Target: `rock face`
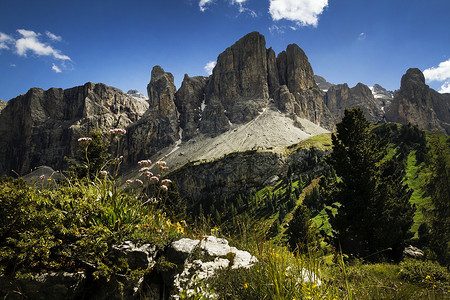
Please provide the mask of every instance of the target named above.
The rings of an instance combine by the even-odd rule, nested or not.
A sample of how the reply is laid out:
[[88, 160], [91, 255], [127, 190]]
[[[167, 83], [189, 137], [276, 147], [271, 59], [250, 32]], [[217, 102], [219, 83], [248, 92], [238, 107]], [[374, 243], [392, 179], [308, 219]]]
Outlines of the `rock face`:
[[148, 101], [148, 97], [141, 93], [137, 90], [136, 89], [132, 89], [127, 92], [127, 94], [135, 98], [143, 100]]
[[174, 102], [176, 89], [175, 88], [173, 75], [164, 71], [160, 66], [156, 66], [152, 69], [150, 82], [147, 87], [149, 99], [149, 107], [141, 119], [131, 125], [127, 129], [126, 141], [121, 152], [126, 156], [128, 163], [136, 163], [138, 160], [149, 157], [157, 151], [174, 143], [180, 139], [178, 127], [178, 113]]
[[360, 107], [363, 111], [366, 117], [370, 122], [377, 123], [382, 122], [384, 114], [381, 107], [374, 97], [371, 90], [365, 85], [359, 82], [355, 87], [349, 88], [347, 84], [341, 84], [330, 87], [324, 97], [326, 105], [338, 121], [341, 120], [344, 115], [345, 108], [350, 109], [356, 107]]
[[208, 83], [208, 78], [200, 76], [196, 77], [190, 77], [186, 74], [180, 88], [175, 95], [175, 103], [179, 113], [180, 113], [179, 125], [183, 130], [183, 140], [187, 140], [194, 136], [199, 126], [205, 106], [205, 97], [206, 87]]
[[64, 90], [53, 88], [46, 91], [36, 88], [30, 89], [25, 95], [21, 95], [9, 101], [7, 106], [0, 113], [0, 170], [0, 174], [11, 174], [11, 169], [21, 174], [26, 174], [35, 166], [47, 165], [57, 169], [62, 168], [65, 162], [64, 157], [72, 155], [78, 144], [77, 139], [96, 129], [104, 131], [117, 127], [124, 128], [138, 120], [147, 109], [148, 103], [136, 99], [115, 88], [102, 84], [86, 83], [86, 85]]
[[264, 110], [272, 99], [283, 112], [307, 119], [330, 130], [334, 127], [334, 121], [323, 101], [321, 93], [314, 80], [314, 74], [305, 54], [297, 45], [293, 44], [276, 57], [273, 49], [265, 49], [265, 37], [256, 32], [252, 32], [244, 37], [220, 54], [206, 90], [206, 107], [202, 115], [202, 120], [200, 126], [200, 131], [214, 136], [228, 130], [233, 123], [241, 124], [252, 120]]
[[0, 112], [6, 107], [7, 103], [0, 99]]
[[328, 91], [329, 88], [333, 86], [333, 84], [329, 83], [325, 78], [317, 75], [314, 75], [314, 78], [316, 83], [321, 90], [325, 92]]
[[435, 91], [425, 84], [425, 78], [422, 72], [418, 68], [413, 68], [408, 70], [401, 80], [401, 88], [395, 95], [391, 105], [386, 110], [386, 120], [389, 122], [396, 122], [404, 124], [417, 124], [420, 128], [431, 131], [437, 131], [449, 135], [450, 133], [450, 94], [441, 94]]

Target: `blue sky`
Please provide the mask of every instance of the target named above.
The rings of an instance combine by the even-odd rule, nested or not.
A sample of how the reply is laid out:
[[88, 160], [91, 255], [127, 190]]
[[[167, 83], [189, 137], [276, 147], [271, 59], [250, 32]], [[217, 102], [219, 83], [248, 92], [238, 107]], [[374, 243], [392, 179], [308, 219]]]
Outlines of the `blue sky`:
[[412, 66], [425, 71], [428, 83], [433, 89], [450, 92], [450, 0], [385, 0], [373, 1], [351, 0], [167, 0], [163, 1], [141, 0], [78, 1], [56, 0], [1, 0], [0, 27], [0, 99], [6, 101], [26, 92], [31, 86], [46, 89], [51, 87], [66, 88], [81, 85], [89, 81], [104, 83], [124, 90], [137, 89], [145, 94], [152, 67], [157, 64], [173, 74], [178, 89], [185, 73], [191, 76], [208, 75], [205, 66], [213, 64], [219, 54], [247, 33], [257, 31], [266, 36], [266, 48], [272, 47], [277, 54], [292, 43], [298, 44], [306, 53], [315, 73], [334, 83], [348, 83], [351, 87], [360, 82], [369, 85], [377, 83], [391, 90], [399, 89], [401, 76]]

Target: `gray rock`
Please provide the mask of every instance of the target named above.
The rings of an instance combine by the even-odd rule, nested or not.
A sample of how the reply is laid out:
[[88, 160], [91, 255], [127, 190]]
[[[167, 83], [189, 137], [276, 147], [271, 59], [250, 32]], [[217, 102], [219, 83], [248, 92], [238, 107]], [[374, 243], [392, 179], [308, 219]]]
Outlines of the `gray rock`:
[[152, 69], [150, 82], [147, 87], [149, 98], [149, 108], [142, 117], [127, 128], [127, 134], [123, 145], [122, 152], [126, 158], [127, 163], [133, 164], [142, 159], [146, 159], [161, 149], [173, 144], [179, 139], [178, 120], [178, 113], [174, 102], [176, 89], [175, 88], [173, 74], [164, 71], [160, 66], [156, 66]]
[[411, 245], [410, 245], [404, 249], [403, 254], [406, 256], [414, 258], [420, 258], [424, 256], [424, 252], [420, 249]]
[[176, 274], [173, 278], [173, 286], [172, 299], [180, 299], [180, 292], [185, 291], [188, 295], [193, 292], [193, 288], [200, 282], [214, 275], [217, 270], [227, 268], [248, 268], [254, 265], [258, 260], [249, 253], [238, 249], [234, 247], [230, 247], [227, 240], [211, 236], [207, 236], [200, 240], [183, 239], [171, 244], [171, 255], [166, 256], [166, 259], [178, 265], [181, 271]]
[[0, 99], [0, 112], [6, 107], [7, 103]]
[[325, 92], [329, 90], [328, 89], [334, 85], [335, 84], [330, 83], [323, 77], [318, 75], [314, 75], [314, 78], [316, 83], [321, 90]]
[[147, 96], [146, 96], [137, 90], [136, 89], [132, 89], [127, 92], [127, 94], [137, 99], [138, 99], [142, 100], [147, 101], [149, 100]]
[[179, 113], [180, 113], [179, 120], [180, 126], [183, 130], [183, 140], [187, 140], [193, 137], [199, 127], [199, 124], [202, 118], [202, 114], [206, 105], [205, 93], [209, 78], [200, 76], [196, 77], [189, 77], [186, 73], [181, 86], [175, 95], [175, 103]]
[[78, 146], [77, 139], [87, 134], [94, 129], [105, 131], [116, 127], [124, 128], [138, 120], [147, 109], [148, 104], [127, 95], [118, 89], [101, 84], [87, 83], [85, 85], [65, 90], [53, 88], [46, 91], [36, 88], [30, 89], [25, 95], [21, 95], [9, 101], [7, 106], [0, 113], [0, 174], [11, 174], [11, 169], [22, 175], [28, 173], [32, 168], [46, 164], [54, 169], [61, 169], [65, 163], [64, 157], [73, 155]]
[[425, 84], [425, 78], [422, 72], [418, 69], [411, 68], [402, 77], [400, 90], [395, 94], [391, 105], [386, 110], [386, 120], [389, 122], [397, 122], [403, 124], [409, 123], [418, 125], [421, 129], [432, 131], [438, 131], [445, 134], [450, 134], [450, 94], [441, 94], [435, 91]]
[[144, 244], [139, 246], [130, 241], [126, 241], [120, 245], [113, 246], [112, 248], [118, 258], [125, 258], [129, 265], [130, 269], [134, 270], [139, 269], [147, 269], [153, 267], [155, 264], [155, 258], [157, 254], [157, 250], [155, 246], [148, 244]]
[[359, 82], [355, 87], [349, 88], [347, 84], [341, 84], [330, 87], [326, 93], [324, 98], [327, 106], [337, 120], [341, 120], [344, 115], [345, 108], [351, 109], [357, 107], [361, 108], [369, 122], [378, 123], [383, 121], [384, 114], [382, 109], [378, 102], [375, 99], [369, 87]]

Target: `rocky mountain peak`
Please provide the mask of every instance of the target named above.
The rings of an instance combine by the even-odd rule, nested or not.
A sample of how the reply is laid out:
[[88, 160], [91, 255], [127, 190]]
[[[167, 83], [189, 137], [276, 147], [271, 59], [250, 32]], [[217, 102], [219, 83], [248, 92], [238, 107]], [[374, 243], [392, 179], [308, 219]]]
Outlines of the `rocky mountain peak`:
[[389, 122], [396, 122], [404, 124], [412, 123], [417, 125], [423, 129], [432, 131], [436, 130], [450, 135], [450, 95], [446, 94], [441, 94], [435, 91], [425, 84], [425, 78], [422, 72], [416, 68], [410, 68], [402, 77], [400, 90], [395, 95], [391, 105], [386, 109], [386, 120]]
[[333, 86], [333, 84], [328, 82], [324, 77], [318, 75], [314, 75], [314, 79], [316, 83], [321, 90], [325, 92], [328, 91], [329, 88]]
[[422, 72], [417, 68], [411, 68], [407, 70], [407, 72], [402, 76], [401, 83], [401, 88], [404, 88], [403, 89], [415, 86], [418, 87], [424, 87], [425, 85], [425, 78]]
[[148, 97], [143, 94], [137, 90], [136, 89], [132, 89], [128, 91], [127, 94], [135, 98], [143, 100], [148, 101]]

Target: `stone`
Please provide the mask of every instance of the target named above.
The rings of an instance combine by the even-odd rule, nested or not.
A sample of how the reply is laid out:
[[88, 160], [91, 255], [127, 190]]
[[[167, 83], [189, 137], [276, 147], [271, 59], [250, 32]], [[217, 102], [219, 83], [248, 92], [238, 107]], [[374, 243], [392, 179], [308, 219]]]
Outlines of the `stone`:
[[148, 97], [143, 94], [137, 90], [136, 89], [132, 89], [127, 92], [127, 94], [133, 97], [138, 99], [147, 101], [149, 100]]
[[113, 250], [118, 258], [125, 258], [131, 270], [142, 269], [147, 269], [152, 267], [156, 264], [155, 259], [157, 252], [155, 245], [145, 244], [139, 246], [135, 244], [131, 241], [125, 241], [120, 245], [116, 245], [112, 247]]
[[369, 87], [359, 82], [355, 87], [349, 88], [347, 84], [342, 84], [331, 86], [326, 93], [324, 97], [326, 105], [338, 121], [340, 121], [344, 115], [345, 108], [351, 109], [357, 107], [361, 108], [365, 116], [370, 122], [375, 123], [383, 122], [384, 114], [382, 109], [378, 102], [375, 99], [372, 92]]
[[66, 163], [64, 157], [73, 156], [78, 146], [78, 138], [85, 136], [93, 130], [107, 131], [114, 128], [125, 128], [140, 118], [148, 108], [148, 103], [134, 98], [117, 89], [100, 83], [96, 84], [89, 82], [82, 86], [64, 90], [53, 88], [46, 91], [36, 88], [32, 88], [26, 93], [8, 101], [8, 105], [0, 113], [0, 174], [13, 174], [12, 170], [20, 174], [29, 173], [32, 168], [43, 165], [56, 169], [64, 168]]
[[6, 107], [7, 103], [8, 102], [4, 102], [4, 101], [0, 99], [0, 112]]
[[400, 90], [396, 92], [390, 106], [386, 108], [386, 121], [407, 124], [409, 123], [417, 125], [422, 129], [430, 131], [437, 131], [449, 135], [450, 133], [450, 94], [441, 94], [435, 91], [425, 84], [425, 78], [422, 72], [416, 68], [410, 68], [402, 77]]
[[180, 126], [183, 130], [183, 140], [187, 140], [193, 137], [199, 128], [199, 125], [202, 118], [202, 114], [206, 106], [206, 87], [208, 83], [208, 77], [199, 76], [195, 77], [189, 77], [186, 73], [181, 86], [175, 95], [175, 103], [179, 113], [179, 120]]
[[329, 90], [328, 89], [334, 85], [335, 84], [330, 83], [323, 77], [318, 75], [314, 75], [314, 79], [316, 83], [319, 88], [320, 89], [325, 92]]
[[420, 249], [411, 245], [409, 245], [409, 246], [405, 248], [403, 252], [404, 256], [406, 256], [414, 258], [420, 258], [424, 256], [424, 252]]
[[174, 83], [174, 78], [172, 74], [164, 71], [160, 66], [154, 66], [151, 73], [151, 79], [147, 88], [149, 100], [149, 108], [142, 117], [127, 128], [127, 134], [123, 145], [122, 152], [126, 158], [126, 163], [130, 165], [134, 164], [138, 161], [150, 157], [158, 151], [173, 144], [180, 139], [178, 121], [178, 113], [174, 102], [176, 89]]
[[189, 295], [193, 293], [193, 288], [202, 281], [213, 276], [219, 269], [232, 268], [230, 269], [243, 268], [249, 268], [254, 265], [257, 261], [256, 257], [245, 251], [239, 250], [234, 247], [230, 247], [227, 240], [213, 236], [206, 236], [200, 240], [182, 239], [171, 244], [166, 256], [167, 260], [178, 265], [178, 273], [172, 274], [173, 278], [173, 287], [171, 299], [181, 299], [179, 295], [183, 291]]

